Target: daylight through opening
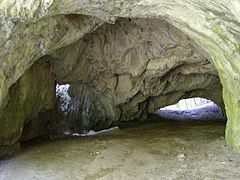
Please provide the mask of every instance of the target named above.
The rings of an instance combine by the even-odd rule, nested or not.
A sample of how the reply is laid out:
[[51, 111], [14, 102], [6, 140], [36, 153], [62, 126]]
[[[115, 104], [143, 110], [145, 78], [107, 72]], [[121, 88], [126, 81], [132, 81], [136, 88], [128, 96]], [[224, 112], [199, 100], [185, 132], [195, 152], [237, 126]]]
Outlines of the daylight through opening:
[[196, 97], [197, 98], [192, 98], [184, 99], [180, 100], [177, 104], [167, 106], [158, 110], [156, 113], [157, 114], [165, 118], [176, 120], [208, 120], [225, 121], [225, 118], [221, 108], [218, 105], [212, 101], [204, 98]]

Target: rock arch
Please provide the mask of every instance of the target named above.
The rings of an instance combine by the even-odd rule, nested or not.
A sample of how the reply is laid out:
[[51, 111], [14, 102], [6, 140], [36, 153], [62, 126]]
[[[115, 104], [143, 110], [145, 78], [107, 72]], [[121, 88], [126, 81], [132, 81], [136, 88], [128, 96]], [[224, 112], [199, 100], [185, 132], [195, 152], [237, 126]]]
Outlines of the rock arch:
[[[240, 2], [237, 0], [226, 1], [209, 0], [205, 1], [179, 0], [166, 2], [164, 1], [137, 0], [129, 1], [122, 0], [116, 1], [105, 0], [101, 2], [97, 0], [91, 1], [55, 1], [43, 0], [29, 2], [29, 7], [11, 0], [9, 1], [2, 1], [0, 4], [1, 29], [0, 44], [1, 51], [0, 78], [0, 109], [4, 108], [7, 101], [7, 97], [8, 91], [11, 85], [16, 82], [31, 65], [42, 56], [73, 42], [82, 37], [87, 33], [92, 31], [105, 22], [114, 23], [117, 17], [144, 18], [156, 18], [163, 19], [169, 23], [180, 29], [195, 41], [206, 53], [212, 60], [218, 72], [223, 88], [223, 97], [228, 119], [226, 130], [226, 139], [229, 144], [237, 148], [240, 148], [240, 125], [239, 121], [240, 113], [240, 96], [239, 92], [240, 84], [240, 66], [238, 62], [240, 55]], [[74, 16], [65, 14], [82, 14], [80, 20]]]

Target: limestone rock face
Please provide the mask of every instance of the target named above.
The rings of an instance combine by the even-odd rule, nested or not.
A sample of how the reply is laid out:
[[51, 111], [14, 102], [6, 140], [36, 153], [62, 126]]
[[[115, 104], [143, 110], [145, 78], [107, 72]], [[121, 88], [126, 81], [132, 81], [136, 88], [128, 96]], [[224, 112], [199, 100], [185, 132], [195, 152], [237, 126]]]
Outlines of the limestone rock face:
[[45, 118], [37, 118], [40, 114], [54, 107], [55, 101], [55, 86], [53, 74], [51, 73], [49, 65], [41, 59], [36, 63], [11, 87], [9, 92], [10, 98], [7, 106], [2, 109], [0, 116], [0, 145], [9, 145], [15, 143], [22, 136], [23, 130], [26, 126], [28, 129], [28, 131], [24, 132], [22, 139], [27, 139], [36, 137], [42, 133], [47, 122]]
[[[48, 0], [30, 0], [26, 1], [10, 0], [2, 0], [0, 6], [0, 121], [5, 123], [1, 126], [0, 144], [13, 144], [21, 135], [24, 122], [28, 122], [28, 115], [25, 111], [18, 116], [9, 118], [11, 109], [23, 109], [44, 91], [39, 87], [38, 95], [30, 96], [21, 96], [22, 92], [28, 92], [29, 87], [23, 79], [29, 68], [38, 60], [45, 55], [44, 59], [49, 59], [51, 72], [55, 74], [57, 82], [72, 84], [70, 91], [73, 103], [79, 103], [75, 112], [81, 112], [79, 116], [72, 116], [82, 119], [83, 115], [90, 106], [92, 113], [83, 116], [94, 121], [91, 125], [102, 127], [114, 121], [130, 120], [143, 117], [157, 108], [175, 102], [182, 98], [196, 96], [206, 97], [214, 100], [221, 104], [221, 87], [218, 79], [219, 75], [223, 89], [222, 93], [228, 120], [226, 130], [226, 136], [227, 142], [235, 147], [240, 149], [240, 125], [239, 121], [240, 113], [240, 65], [238, 61], [240, 57], [240, 0], [234, 0], [179, 0], [173, 1], [155, 0], [101, 0], [70, 0], [66, 1]], [[42, 108], [49, 109], [50, 105], [42, 102], [35, 105], [36, 109], [30, 113], [33, 118]], [[45, 83], [50, 83], [42, 87], [50, 89], [51, 84], [46, 77]], [[38, 72], [39, 76], [47, 77]], [[43, 93], [46, 99], [49, 95]]]
[[8, 90], [12, 84], [16, 82], [23, 74], [33, 63], [44, 55], [62, 47], [75, 41], [102, 24], [102, 21], [96, 18], [79, 15], [60, 15], [55, 17], [44, 18], [35, 22], [30, 23], [23, 21], [23, 22], [12, 19], [8, 17], [2, 17], [0, 23], [1, 24], [0, 29], [0, 45], [1, 49], [0, 54], [1, 59], [0, 64], [0, 103], [2, 108], [7, 102]]
[[199, 47], [186, 35], [179, 30], [165, 22], [160, 20], [148, 19], [128, 19], [124, 18], [116, 21], [114, 25], [106, 24], [100, 27], [80, 40], [47, 56], [52, 66], [52, 70], [58, 82], [71, 84], [70, 90], [72, 98], [70, 108], [70, 119], [74, 121], [74, 130], [85, 129], [100, 129], [104, 127], [109, 127], [114, 121], [127, 121], [141, 118], [142, 119], [146, 118], [148, 113], [154, 112], [160, 108], [170, 104], [176, 103], [179, 99], [188, 97], [201, 96], [211, 99], [220, 105], [222, 104], [221, 93], [221, 86], [215, 68], [206, 55], [201, 52]]

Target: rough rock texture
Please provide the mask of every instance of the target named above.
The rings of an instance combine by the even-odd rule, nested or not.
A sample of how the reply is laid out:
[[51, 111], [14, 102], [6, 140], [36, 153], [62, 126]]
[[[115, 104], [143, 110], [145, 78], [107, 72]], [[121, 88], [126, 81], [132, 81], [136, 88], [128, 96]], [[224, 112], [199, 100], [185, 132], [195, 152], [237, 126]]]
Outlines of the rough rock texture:
[[[22, 139], [27, 139], [36, 137], [42, 133], [47, 122], [47, 118], [39, 118], [39, 115], [49, 109], [53, 108], [55, 101], [55, 86], [53, 74], [50, 71], [50, 67], [46, 62], [41, 59], [30, 68], [10, 89], [9, 93], [10, 97], [8, 105], [4, 107], [0, 115], [0, 145], [9, 145], [15, 143], [21, 136], [23, 131]], [[27, 128], [27, 132], [23, 132], [25, 128]]]
[[95, 29], [102, 21], [95, 18], [78, 15], [60, 15], [41, 19], [34, 23], [20, 22], [16, 20], [10, 19], [7, 17], [1, 19], [0, 34], [1, 34], [0, 39], [1, 40], [0, 45], [1, 50], [0, 53], [1, 58], [0, 67], [0, 104], [4, 104], [0, 108], [7, 103], [7, 91], [12, 84], [17, 81], [18, 78], [37, 60], [44, 55], [75, 41], [90, 31]]
[[213, 65], [204, 55], [200, 48], [186, 35], [177, 29], [165, 22], [157, 19], [119, 19], [114, 25], [106, 24], [80, 40], [47, 56], [52, 66], [52, 70], [55, 75], [58, 82], [71, 84], [70, 93], [72, 97], [72, 101], [69, 108], [69, 119], [73, 121], [73, 126], [75, 130], [88, 129], [100, 129], [108, 127], [115, 121], [127, 121], [141, 118], [142, 119], [146, 118], [148, 113], [154, 112], [160, 108], [170, 104], [176, 103], [179, 99], [197, 96], [205, 97], [212, 100], [221, 105], [223, 104], [221, 97], [221, 86], [215, 69]]
[[[113, 1], [109, 0], [88, 0], [84, 1], [76, 0], [63, 1], [51, 0], [33, 0], [25, 1], [5, 0], [0, 2], [0, 55], [1, 59], [0, 64], [0, 112], [8, 104], [9, 100], [8, 92], [10, 87], [15, 83], [34, 62], [41, 57], [77, 40], [98, 27], [105, 21], [111, 23], [113, 23], [117, 17], [146, 18], [162, 19], [175, 26], [185, 33], [205, 51], [209, 60], [213, 62], [216, 68], [223, 87], [223, 97], [228, 120], [226, 131], [226, 138], [229, 144], [240, 149], [240, 125], [239, 121], [240, 113], [240, 96], [239, 92], [240, 84], [240, 65], [238, 61], [240, 57], [240, 4], [239, 0], [208, 0], [204, 1], [200, 0], [180, 0], [172, 1], [134, 0], [130, 1], [122, 0]], [[119, 104], [121, 108], [128, 106], [121, 106], [120, 104], [126, 100], [126, 96], [138, 98], [138, 102], [142, 101], [142, 95], [136, 94], [141, 88], [141, 82], [131, 81], [142, 72], [141, 66], [144, 66], [145, 60], [141, 63], [133, 67], [139, 70], [133, 72], [131, 69], [122, 67], [127, 73], [116, 77], [120, 83], [117, 83], [116, 88], [117, 98], [112, 95], [108, 95], [114, 98], [114, 103]], [[185, 82], [189, 76], [172, 76], [179, 79], [169, 81], [178, 82], [181, 78], [183, 83], [170, 85], [164, 90], [166, 95], [162, 101], [168, 101], [168, 98], [174, 98], [176, 95], [167, 94], [167, 91], [171, 92], [171, 86], [177, 87]], [[122, 60], [139, 55], [138, 50], [135, 45], [126, 55]], [[189, 87], [193, 87], [196, 81], [192, 75], [190, 82]], [[207, 75], [203, 73], [199, 82], [205, 82]], [[149, 91], [149, 94], [156, 96], [154, 89]], [[151, 69], [159, 70], [153, 62]], [[131, 99], [126, 103], [135, 106]], [[97, 49], [93, 49], [92, 55], [96, 54]], [[108, 58], [116, 54], [106, 54]], [[93, 61], [99, 60], [104, 58], [99, 57]], [[111, 108], [116, 106], [110, 103]], [[70, 14], [83, 14], [78, 16]], [[83, 66], [82, 71], [87, 71]], [[162, 87], [158, 86], [157, 91]], [[182, 69], [188, 69], [183, 66]], [[97, 92], [102, 90], [96, 89]], [[181, 98], [181, 94], [177, 95]], [[142, 90], [139, 91], [146, 93]], [[209, 94], [201, 92], [203, 94]]]

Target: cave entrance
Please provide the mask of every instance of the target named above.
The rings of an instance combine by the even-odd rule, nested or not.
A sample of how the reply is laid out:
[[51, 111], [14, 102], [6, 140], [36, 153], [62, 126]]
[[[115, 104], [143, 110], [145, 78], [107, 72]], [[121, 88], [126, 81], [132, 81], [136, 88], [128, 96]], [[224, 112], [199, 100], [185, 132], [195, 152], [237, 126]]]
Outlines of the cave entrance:
[[194, 98], [182, 99], [177, 103], [173, 105], [170, 105], [160, 109], [156, 112], [155, 113], [160, 116], [167, 119], [178, 120], [182, 121], [191, 120], [206, 120], [221, 121], [225, 121], [225, 117], [223, 113], [221, 108], [217, 104], [210, 100], [204, 98], [196, 97]]
[[68, 93], [68, 91], [70, 87], [70, 85], [68, 84], [56, 84], [56, 96], [58, 100], [57, 103], [58, 101], [58, 107], [60, 111], [65, 113], [66, 115], [67, 113], [67, 111], [69, 103], [71, 99]]

